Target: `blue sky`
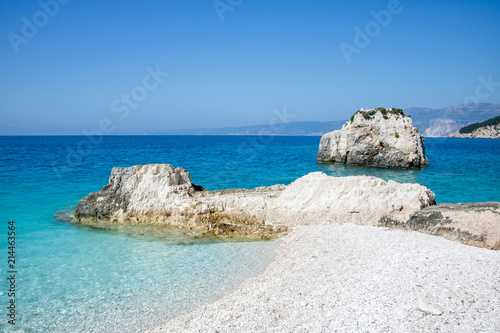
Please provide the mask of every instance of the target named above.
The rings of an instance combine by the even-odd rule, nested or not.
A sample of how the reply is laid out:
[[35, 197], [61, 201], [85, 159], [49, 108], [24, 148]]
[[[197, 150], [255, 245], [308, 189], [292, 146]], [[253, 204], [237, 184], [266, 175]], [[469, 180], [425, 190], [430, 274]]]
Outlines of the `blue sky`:
[[[47, 0], [35, 1], [3, 0], [0, 4], [0, 134], [80, 134], [85, 130], [102, 127], [110, 134], [149, 132], [159, 129], [238, 126], [269, 123], [274, 116], [273, 110], [287, 110], [294, 121], [310, 120], [325, 121], [346, 119], [360, 107], [408, 107], [417, 106], [437, 108], [461, 104], [471, 96], [479, 96], [480, 102], [500, 104], [500, 1], [378, 1], [162, 0], [140, 1]], [[493, 82], [491, 89], [476, 93], [480, 77]]]

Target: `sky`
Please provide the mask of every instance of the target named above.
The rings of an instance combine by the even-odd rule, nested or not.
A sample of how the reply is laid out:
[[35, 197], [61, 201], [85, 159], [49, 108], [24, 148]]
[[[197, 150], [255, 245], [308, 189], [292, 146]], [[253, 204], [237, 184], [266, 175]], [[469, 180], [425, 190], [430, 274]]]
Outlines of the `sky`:
[[422, 107], [441, 108], [469, 102], [500, 103], [500, 1], [391, 0], [387, 1], [225, 0], [152, 0], [147, 1], [45, 0], [36, 1], [2, 0], [0, 4], [0, 135], [22, 134], [79, 134], [97, 129], [105, 134], [146, 134], [161, 129], [204, 128], [266, 124], [275, 120], [278, 113], [283, 121], [329, 121], [347, 119], [359, 108], [390, 107]]

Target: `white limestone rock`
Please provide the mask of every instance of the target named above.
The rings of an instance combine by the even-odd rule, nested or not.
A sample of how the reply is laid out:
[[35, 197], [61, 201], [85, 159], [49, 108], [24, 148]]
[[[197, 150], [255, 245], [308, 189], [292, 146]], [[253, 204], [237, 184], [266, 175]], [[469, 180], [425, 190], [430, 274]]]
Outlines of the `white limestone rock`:
[[416, 168], [426, 166], [430, 163], [425, 155], [424, 139], [413, 125], [411, 118], [391, 109], [384, 110], [367, 110], [360, 111], [353, 115], [352, 119], [345, 124], [342, 129], [325, 134], [321, 139], [317, 156], [317, 161], [323, 163], [336, 163], [397, 168]]
[[113, 168], [108, 184], [102, 190], [90, 194], [79, 202], [73, 220], [98, 228], [112, 228], [126, 224], [140, 224], [150, 226], [174, 226], [196, 231], [207, 237], [273, 238], [295, 226], [322, 223], [348, 223], [415, 230], [456, 240], [466, 244], [500, 250], [500, 203], [450, 204], [435, 205], [435, 195], [431, 190], [418, 184], [403, 184], [368, 176], [332, 177], [320, 172], [314, 172], [297, 179], [289, 185], [277, 185], [252, 189], [231, 189], [219, 191], [207, 191], [191, 182], [190, 174], [186, 170], [166, 164], [153, 164], [126, 168]]
[[382, 217], [387, 216], [394, 218], [404, 219], [424, 207], [435, 204], [435, 194], [427, 188], [418, 184], [403, 184], [392, 181], [388, 181], [372, 176], [331, 177], [321, 172], [313, 172], [296, 180], [285, 188], [280, 195], [268, 202], [267, 217], [275, 221], [288, 225], [311, 224], [320, 221], [342, 223], [348, 222], [365, 225], [377, 225]]
[[283, 189], [284, 185], [280, 185], [250, 190], [230, 190], [210, 192], [191, 182], [190, 174], [182, 168], [176, 168], [168, 164], [154, 164], [125, 168], [113, 168], [107, 185], [102, 190], [90, 194], [79, 202], [74, 217], [74, 221], [97, 227], [107, 228], [117, 224], [147, 224], [163, 226], [175, 226], [192, 229], [199, 229], [207, 231], [209, 236], [230, 235], [234, 233], [240, 234], [250, 237], [272, 237], [281, 232], [286, 231], [281, 226], [263, 225], [264, 219], [257, 213], [264, 208], [266, 198]]
[[190, 174], [182, 168], [176, 168], [168, 164], [150, 164], [152, 165], [134, 166], [126, 168], [113, 168], [108, 183], [101, 191], [92, 193], [80, 201], [77, 208], [75, 217], [96, 220], [124, 220], [128, 218], [136, 218], [159, 216], [171, 214], [175, 211], [180, 211], [196, 205], [191, 198], [193, 193], [198, 187], [191, 182]]
[[418, 210], [434, 203], [435, 199], [434, 193], [427, 188], [418, 184], [403, 184], [392, 181], [388, 181], [372, 176], [331, 177], [321, 172], [314, 172], [298, 179], [286, 187], [273, 204], [282, 209], [294, 211], [322, 211], [331, 210], [347, 212], [372, 211], [379, 211], [388, 212], [406, 210]]
[[310, 223], [319, 219], [331, 222], [344, 222], [354, 220], [359, 223], [376, 225], [382, 216], [397, 212], [410, 214], [424, 207], [435, 203], [434, 193], [428, 189], [417, 184], [401, 184], [391, 181], [387, 182], [379, 178], [366, 176], [346, 177], [332, 177], [319, 172], [314, 172], [299, 179], [287, 186], [279, 185], [258, 188], [251, 190], [234, 189], [219, 191], [207, 191], [191, 182], [190, 174], [185, 170], [168, 165], [155, 164], [126, 168], [113, 168], [109, 182], [101, 191], [90, 194], [79, 202], [75, 214], [75, 221], [94, 225], [119, 224], [135, 224], [140, 223], [177, 226], [220, 231], [224, 234], [239, 233], [271, 236], [286, 230], [288, 226]]

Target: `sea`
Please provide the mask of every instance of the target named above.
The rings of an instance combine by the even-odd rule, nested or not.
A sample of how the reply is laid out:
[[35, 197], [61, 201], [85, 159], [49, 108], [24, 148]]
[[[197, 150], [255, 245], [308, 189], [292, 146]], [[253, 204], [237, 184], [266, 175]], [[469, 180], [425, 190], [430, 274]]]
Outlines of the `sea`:
[[[180, 314], [215, 300], [233, 289], [246, 278], [260, 274], [273, 259], [279, 241], [198, 241], [182, 235], [145, 232], [139, 230], [100, 230], [75, 225], [66, 220], [82, 197], [107, 185], [111, 168], [156, 163], [166, 163], [189, 170], [194, 182], [209, 190], [233, 188], [251, 188], [276, 184], [287, 184], [311, 172], [320, 171], [333, 176], [370, 175], [406, 183], [420, 183], [434, 191], [438, 203], [500, 201], [500, 140], [474, 139], [426, 138], [425, 146], [430, 165], [422, 169], [401, 170], [315, 163], [320, 137], [250, 136], [107, 136], [103, 137], [67, 136], [0, 136], [0, 331], [15, 332], [135, 332], [153, 328]], [[9, 249], [8, 231], [15, 231], [15, 245]]]

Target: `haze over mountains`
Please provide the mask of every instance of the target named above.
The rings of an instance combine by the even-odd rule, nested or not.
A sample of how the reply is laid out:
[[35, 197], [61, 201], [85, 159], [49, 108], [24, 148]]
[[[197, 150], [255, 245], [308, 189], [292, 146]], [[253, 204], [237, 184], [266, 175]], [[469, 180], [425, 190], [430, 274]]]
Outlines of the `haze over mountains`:
[[425, 137], [445, 137], [449, 136], [457, 131], [461, 128], [470, 124], [481, 122], [500, 115], [500, 104], [478, 103], [480, 104], [465, 104], [441, 109], [419, 108], [408, 108], [403, 111], [411, 116], [414, 124]]
[[[413, 121], [413, 125], [417, 127], [422, 134], [427, 137], [445, 137], [449, 136], [463, 127], [470, 124], [484, 121], [500, 115], [500, 104], [479, 103], [477, 104], [465, 104], [439, 109], [434, 109], [422, 107], [412, 107], [404, 109], [405, 114], [410, 115]], [[260, 125], [237, 127], [211, 128], [183, 129], [171, 129], [159, 130], [153, 133], [159, 135], [289, 135], [320, 136], [324, 134], [341, 128], [348, 119], [325, 122], [305, 121], [284, 123], [271, 125]]]
[[[348, 119], [335, 119], [326, 122], [312, 121], [299, 121], [284, 123], [279, 120], [285, 118], [276, 117], [276, 122], [266, 124], [235, 127], [175, 129], [162, 129], [158, 130], [143, 128], [122, 128], [118, 125], [109, 135], [272, 135], [295, 136], [321, 136], [327, 133], [341, 128]], [[480, 103], [476, 104], [465, 104], [439, 109], [435, 109], [423, 107], [415, 107], [405, 108], [404, 113], [412, 117], [413, 123], [425, 137], [447, 137], [455, 133], [462, 127], [500, 116], [500, 104]], [[84, 135], [95, 130], [91, 127], [53, 128], [49, 131], [36, 128], [14, 128], [0, 126], [0, 135]], [[379, 105], [362, 106], [366, 109], [381, 106]], [[357, 110], [352, 110], [353, 115]]]
[[346, 120], [341, 120], [337, 121], [323, 122], [310, 121], [306, 121], [261, 125], [255, 125], [239, 127], [209, 128], [185, 129], [170, 129], [157, 131], [153, 134], [162, 135], [275, 135], [320, 136], [326, 133], [342, 127]]

